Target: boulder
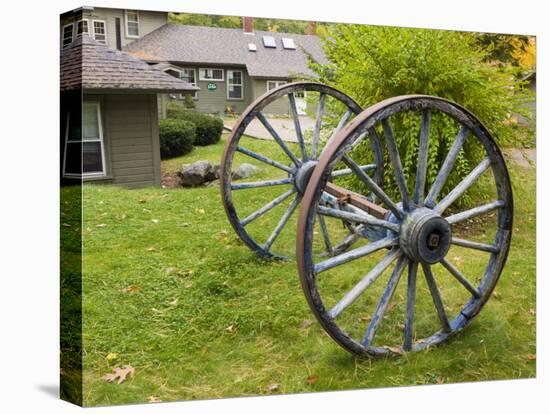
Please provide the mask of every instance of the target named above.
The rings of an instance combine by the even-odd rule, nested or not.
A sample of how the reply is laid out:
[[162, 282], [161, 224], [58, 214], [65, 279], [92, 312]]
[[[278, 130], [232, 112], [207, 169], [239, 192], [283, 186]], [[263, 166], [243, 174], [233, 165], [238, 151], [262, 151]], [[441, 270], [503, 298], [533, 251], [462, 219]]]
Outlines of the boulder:
[[193, 186], [198, 186], [215, 179], [215, 172], [214, 168], [210, 162], [204, 160], [200, 160], [195, 162], [191, 164], [186, 164], [182, 165], [182, 168], [180, 173], [182, 186], [192, 187]]
[[261, 170], [256, 166], [252, 164], [244, 163], [239, 166], [239, 167], [236, 172], [233, 173], [233, 178], [236, 179], [242, 179], [251, 177], [258, 173]]

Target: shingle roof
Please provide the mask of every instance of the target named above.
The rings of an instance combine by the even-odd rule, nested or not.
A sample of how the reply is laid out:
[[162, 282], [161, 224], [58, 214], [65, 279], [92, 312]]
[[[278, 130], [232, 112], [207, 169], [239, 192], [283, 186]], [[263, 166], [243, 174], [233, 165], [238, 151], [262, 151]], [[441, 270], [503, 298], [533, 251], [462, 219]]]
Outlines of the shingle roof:
[[111, 49], [85, 35], [61, 51], [61, 91], [81, 88], [99, 90], [126, 90], [161, 91], [174, 91], [196, 90], [197, 88], [188, 83], [173, 77], [157, 69], [151, 67], [146, 63], [121, 51]]
[[[124, 50], [136, 57], [151, 62], [158, 62], [191, 63], [221, 65], [235, 65], [246, 66], [249, 75], [253, 77], [290, 77], [301, 74], [309, 76], [315, 75], [307, 66], [307, 54], [320, 63], [327, 63], [318, 36], [304, 35], [259, 31], [249, 34], [244, 33], [242, 29], [232, 29], [172, 24], [167, 24], [126, 46]], [[262, 40], [263, 35], [275, 37], [276, 48], [264, 48]], [[296, 50], [283, 49], [282, 42], [283, 37], [293, 38], [296, 45]], [[248, 43], [255, 43], [258, 51], [252, 52], [248, 50]]]

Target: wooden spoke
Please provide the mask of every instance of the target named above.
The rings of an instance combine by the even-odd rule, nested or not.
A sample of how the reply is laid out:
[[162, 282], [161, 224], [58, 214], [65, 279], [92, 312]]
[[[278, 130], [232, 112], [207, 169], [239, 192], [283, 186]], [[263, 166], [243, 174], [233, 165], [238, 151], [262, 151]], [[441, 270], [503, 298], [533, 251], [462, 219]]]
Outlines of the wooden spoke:
[[414, 194], [414, 203], [421, 206], [423, 205], [425, 187], [428, 156], [429, 137], [430, 131], [431, 111], [428, 109], [422, 112], [422, 120], [419, 139], [419, 144], [417, 166], [416, 180]]
[[327, 146], [333, 141], [336, 136], [348, 121], [351, 117], [353, 115], [353, 111], [350, 109], [348, 109], [341, 118], [338, 123], [331, 136], [327, 142], [326, 146]]
[[362, 279], [330, 310], [329, 315], [333, 318], [335, 318], [361, 295], [395, 260], [402, 255], [401, 250], [394, 248], [384, 256], [384, 258]]
[[363, 212], [362, 210], [356, 209], [356, 213], [338, 209], [322, 206], [318, 206], [318, 212], [320, 215], [329, 216], [357, 223], [360, 223], [378, 227], [383, 227], [391, 230], [395, 232], [399, 232], [399, 227], [396, 223], [392, 223], [388, 221], [379, 219], [369, 214]]
[[353, 161], [346, 153], [342, 158], [344, 162], [365, 184], [375, 195], [379, 197], [382, 202], [399, 218], [403, 218], [405, 214], [390, 198], [361, 168], [358, 164]]
[[459, 131], [452, 145], [430, 190], [425, 200], [425, 206], [432, 208], [434, 205], [454, 165], [460, 151], [467, 137], [469, 130], [464, 126], [462, 126]]
[[493, 202], [482, 205], [450, 216], [446, 217], [446, 220], [451, 224], [455, 224], [469, 219], [476, 216], [492, 211], [496, 209], [504, 206], [504, 201], [498, 200]]
[[460, 271], [449, 262], [445, 258], [440, 262], [451, 274], [454, 277], [476, 298], [480, 298], [480, 293], [464, 276]]
[[452, 190], [435, 206], [434, 210], [440, 214], [444, 211], [455, 201], [478, 179], [489, 167], [491, 163], [490, 159], [486, 157]]
[[241, 219], [240, 225], [245, 226], [254, 220], [263, 215], [273, 208], [281, 203], [293, 194], [296, 190], [293, 188], [266, 204], [262, 207], [242, 220]]
[[386, 237], [379, 240], [346, 252], [314, 265], [314, 272], [317, 274], [345, 263], [358, 259], [381, 249], [397, 245], [398, 241], [398, 237]]
[[330, 256], [332, 255], [332, 245], [330, 239], [330, 238], [326, 224], [324, 218], [321, 214], [317, 215], [319, 222], [319, 223], [323, 237], [327, 254]]
[[499, 253], [499, 248], [493, 245], [466, 240], [454, 237], [452, 237], [451, 243], [459, 246], [473, 249], [493, 253]]
[[298, 114], [296, 104], [294, 93], [290, 93], [288, 94], [290, 105], [291, 111], [294, 123], [295, 130], [302, 157], [302, 161], [306, 161], [308, 159], [304, 139]]
[[417, 262], [410, 262], [408, 267], [407, 290], [406, 312], [404, 332], [403, 347], [404, 351], [410, 351], [412, 346], [414, 317], [416, 293], [416, 284], [418, 264]]
[[369, 326], [365, 335], [361, 342], [365, 346], [370, 346], [376, 334], [377, 329], [387, 309], [405, 266], [408, 261], [405, 256], [401, 256], [398, 260], [397, 264], [383, 293], [377, 308], [370, 322]]
[[292, 182], [292, 178], [283, 178], [285, 179], [271, 180], [262, 181], [254, 182], [249, 182], [243, 183], [231, 184], [231, 189], [236, 190], [256, 188], [273, 186], [289, 184]]
[[269, 158], [240, 146], [238, 146], [236, 150], [255, 159], [263, 162], [270, 165], [287, 172], [290, 173], [292, 172], [291, 168], [280, 163], [276, 161], [269, 159]]
[[268, 251], [274, 242], [281, 232], [294, 211], [299, 203], [301, 197], [296, 196], [286, 211], [283, 215], [273, 231], [263, 246], [264, 249]]
[[[342, 176], [349, 175], [353, 173], [353, 170], [349, 168], [345, 168], [347, 169], [342, 169], [334, 171], [332, 171], [331, 176], [331, 178], [334, 178]], [[358, 167], [362, 170], [365, 171], [375, 170], [377, 168], [376, 164], [367, 164]]]
[[429, 265], [427, 264], [422, 264], [424, 275], [432, 297], [433, 302], [437, 312], [442, 328], [444, 332], [450, 332], [451, 330], [441, 297], [434, 278], [433, 274]]
[[388, 118], [382, 119], [382, 123], [386, 142], [394, 174], [402, 200], [404, 209], [409, 210], [411, 206], [410, 194], [408, 189], [407, 184], [398, 150], [390, 122]]
[[263, 114], [262, 112], [256, 112], [256, 116], [264, 126], [269, 133], [271, 134], [274, 139], [293, 162], [297, 166], [301, 166], [301, 162], [298, 160], [294, 154], [288, 147]]
[[316, 119], [311, 147], [311, 153], [310, 158], [315, 159], [316, 157], [317, 149], [320, 139], [321, 130], [322, 124], [322, 118], [324, 113], [325, 103], [325, 93], [320, 93], [318, 106], [317, 110]]

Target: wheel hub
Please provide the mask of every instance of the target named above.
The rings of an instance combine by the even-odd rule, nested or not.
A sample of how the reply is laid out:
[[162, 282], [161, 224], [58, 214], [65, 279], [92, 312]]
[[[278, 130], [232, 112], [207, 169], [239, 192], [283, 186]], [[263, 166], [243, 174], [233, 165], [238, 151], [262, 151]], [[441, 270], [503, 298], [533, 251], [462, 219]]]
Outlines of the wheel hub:
[[451, 242], [451, 227], [445, 219], [427, 208], [419, 208], [408, 214], [404, 219], [401, 225], [400, 236], [400, 244], [403, 250], [410, 259], [418, 262], [422, 262], [430, 264], [436, 263], [443, 259], [449, 250]]
[[309, 160], [301, 165], [294, 174], [294, 184], [297, 190], [302, 195], [305, 191], [314, 169], [318, 162], [314, 160]]

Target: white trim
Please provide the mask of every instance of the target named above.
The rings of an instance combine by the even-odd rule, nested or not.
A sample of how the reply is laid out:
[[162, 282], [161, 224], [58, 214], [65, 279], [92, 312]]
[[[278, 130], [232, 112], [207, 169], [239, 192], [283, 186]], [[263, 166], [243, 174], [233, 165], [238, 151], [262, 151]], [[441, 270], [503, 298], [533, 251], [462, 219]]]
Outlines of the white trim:
[[[266, 90], [267, 92], [271, 91], [271, 90], [283, 85], [289, 83], [288, 81], [276, 80], [268, 80], [270, 79], [266, 80]], [[275, 83], [275, 87], [271, 89], [269, 87], [269, 83], [271, 82]]]
[[[62, 48], [65, 48], [69, 46], [75, 39], [75, 27], [74, 23], [70, 23], [65, 25], [64, 24], [61, 35], [62, 45], [61, 43]], [[69, 41], [66, 45], [65, 42], [65, 28], [71, 26], [71, 32], [70, 43]]]
[[129, 10], [133, 12], [135, 11], [137, 16], [138, 35], [130, 35], [128, 29], [128, 10], [124, 9], [125, 21], [125, 33], [127, 38], [133, 38], [135, 39], [140, 38], [140, 27], [139, 10]]
[[[180, 78], [181, 80], [181, 75], [184, 69], [185, 70], [193, 70], [195, 82], [194, 83], [188, 82], [189, 83], [194, 86], [197, 86], [197, 72], [196, 68], [192, 67], [179, 67], [172, 65], [170, 65], [170, 66], [164, 69], [163, 68], [163, 72], [167, 72], [167, 71], [171, 70], [180, 74]], [[194, 100], [198, 100], [198, 90], [194, 91], [193, 92], [193, 96], [192, 94]], [[180, 94], [180, 95], [183, 99], [184, 94]]]
[[[225, 80], [224, 69], [222, 68], [202, 67], [203, 68], [199, 68], [199, 80], [201, 81], [218, 82], [222, 82]], [[221, 70], [222, 76], [221, 80], [217, 78], [215, 79], [204, 78], [203, 79], [201, 71], [204, 70]]]
[[86, 22], [87, 29], [86, 34], [89, 35], [90, 33], [90, 27], [89, 20], [87, 19], [81, 19], [77, 21], [75, 27], [76, 34], [76, 38], [82, 37], [83, 34], [78, 34], [78, 26], [80, 22]]
[[[98, 41], [98, 42], [106, 44], [108, 43], [107, 32], [107, 28], [106, 21], [104, 20], [92, 20], [92, 32], [94, 40]], [[105, 40], [104, 41], [96, 39], [95, 26], [95, 22], [98, 22], [103, 23]]]
[[[232, 101], [240, 101], [244, 100], [244, 73], [242, 70], [232, 69], [227, 69], [227, 82], [226, 95], [226, 99]], [[232, 97], [229, 96], [229, 88], [230, 84], [229, 81], [230, 79], [229, 72], [239, 72], [241, 75], [241, 83], [239, 84], [233, 83], [232, 86], [240, 86], [241, 88], [241, 94], [240, 98], [236, 98]]]
[[[97, 110], [97, 117], [99, 137], [95, 139], [84, 139], [82, 134], [79, 140], [72, 140], [71, 143], [77, 144], [81, 144], [81, 154], [83, 154], [83, 147], [84, 143], [95, 142], [99, 142], [101, 155], [102, 169], [100, 172], [82, 173], [83, 167], [81, 163], [81, 174], [67, 173], [65, 171], [66, 166], [67, 146], [69, 143], [68, 137], [70, 124], [70, 111], [67, 115], [67, 119], [65, 135], [65, 143], [63, 165], [63, 177], [73, 178], [83, 177], [81, 178], [90, 177], [99, 177], [106, 176], [106, 171], [105, 148], [104, 142], [103, 129], [100, 106], [100, 102], [96, 101], [83, 101], [83, 104], [91, 104], [96, 106]], [[84, 120], [81, 119], [82, 125]], [[81, 134], [84, 132], [81, 129]]]

